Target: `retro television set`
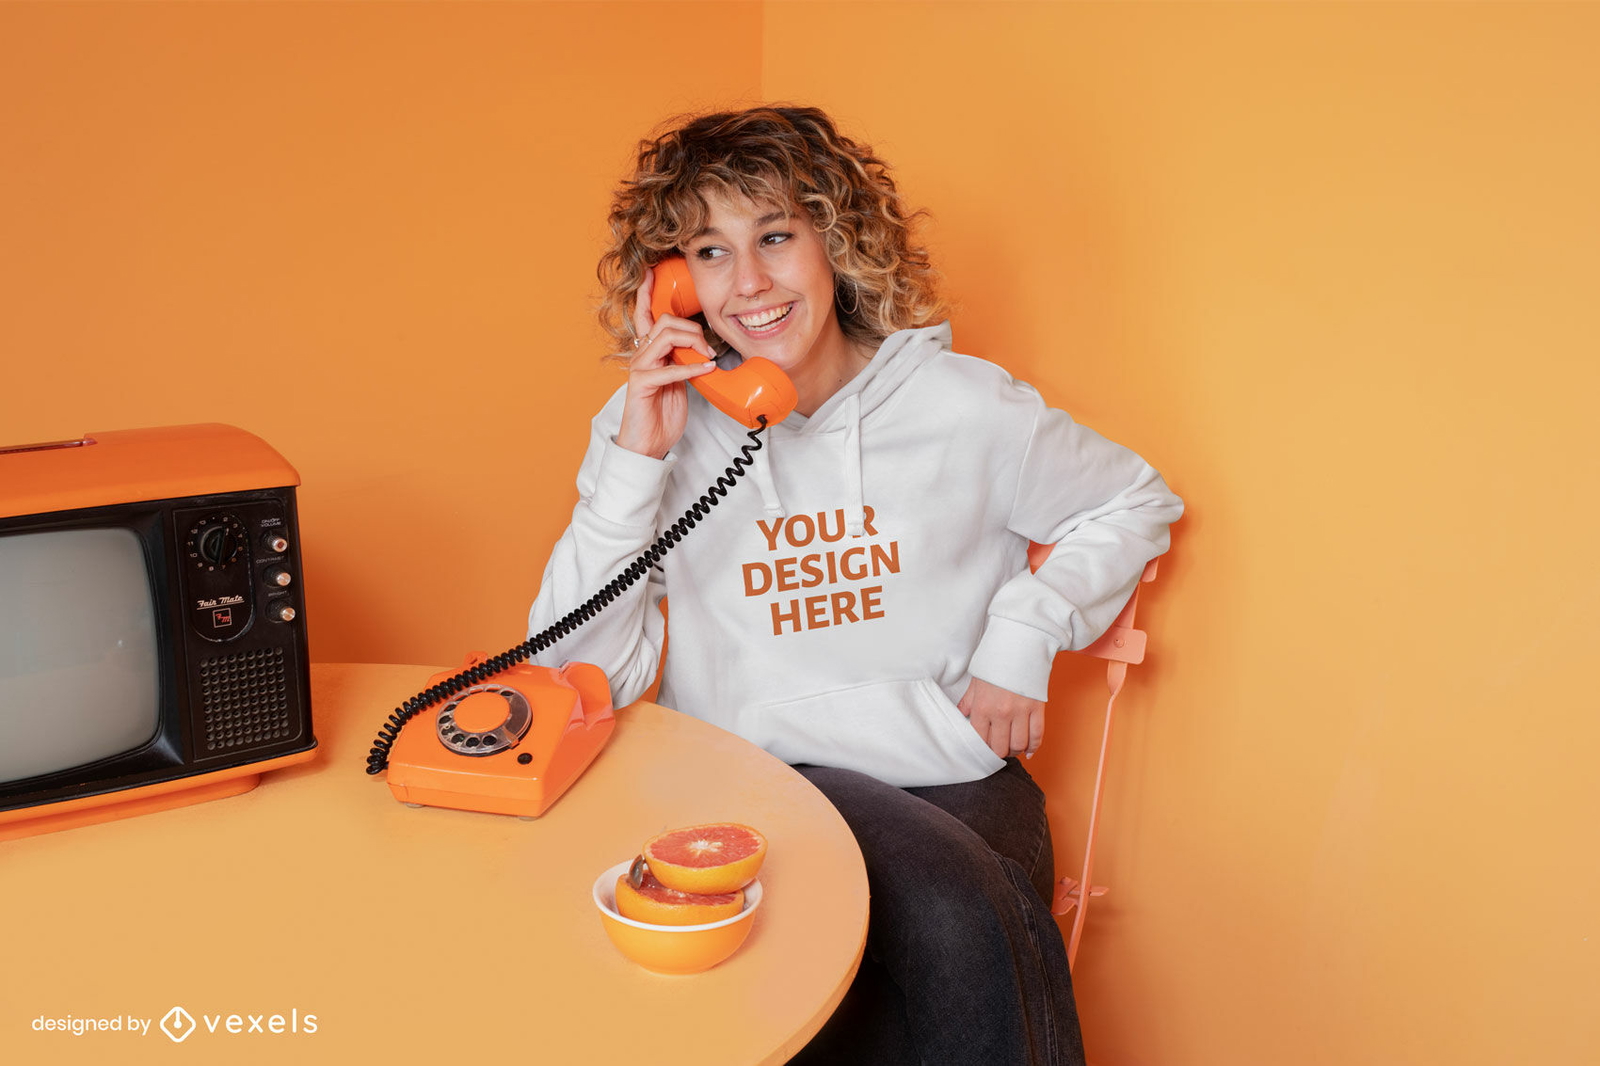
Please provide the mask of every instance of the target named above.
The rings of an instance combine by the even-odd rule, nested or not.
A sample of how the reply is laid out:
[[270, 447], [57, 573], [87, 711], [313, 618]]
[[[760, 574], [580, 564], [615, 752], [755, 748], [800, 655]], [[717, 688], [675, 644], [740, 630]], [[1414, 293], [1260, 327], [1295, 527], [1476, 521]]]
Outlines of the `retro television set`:
[[214, 424], [96, 433], [72, 440], [0, 448], [0, 841], [246, 792], [265, 771], [309, 760], [315, 753], [294, 469], [264, 441], [235, 427]]

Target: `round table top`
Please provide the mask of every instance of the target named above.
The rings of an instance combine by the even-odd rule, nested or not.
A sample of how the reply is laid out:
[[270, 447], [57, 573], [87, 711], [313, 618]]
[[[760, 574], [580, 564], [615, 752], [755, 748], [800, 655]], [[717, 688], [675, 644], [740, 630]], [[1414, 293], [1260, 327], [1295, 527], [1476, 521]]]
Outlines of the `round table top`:
[[[160, 1020], [179, 1007], [193, 1019], [191, 1044], [211, 1045], [213, 1061], [447, 1061], [464, 1053], [500, 1052], [533, 1062], [752, 1064], [784, 1061], [808, 1040], [836, 1006], [862, 958], [868, 908], [866, 873], [852, 835], [825, 798], [789, 767], [732, 734], [648, 702], [622, 708], [611, 741], [567, 793], [538, 820], [404, 805], [364, 769], [365, 750], [388, 713], [436, 672], [420, 665], [319, 664], [312, 667], [313, 710], [320, 747], [316, 761], [264, 775], [260, 787], [242, 796], [0, 844], [0, 898], [9, 916], [0, 982], [0, 1051], [21, 1053], [20, 1061], [170, 1062], [173, 1049]], [[702, 975], [651, 974], [622, 957], [607, 939], [589, 893], [594, 878], [664, 829], [711, 821], [739, 821], [758, 827], [770, 842], [761, 877], [766, 895], [749, 938], [732, 958]]]

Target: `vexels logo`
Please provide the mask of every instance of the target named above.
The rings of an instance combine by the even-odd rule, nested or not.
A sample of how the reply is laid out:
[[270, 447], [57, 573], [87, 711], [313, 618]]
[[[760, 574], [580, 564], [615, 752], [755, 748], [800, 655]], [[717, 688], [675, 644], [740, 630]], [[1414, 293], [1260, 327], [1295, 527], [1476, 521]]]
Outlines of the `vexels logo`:
[[165, 1035], [175, 1043], [181, 1043], [191, 1035], [198, 1026], [193, 1017], [180, 1006], [175, 1006], [161, 1019], [160, 1028]]
[[210, 1014], [202, 1013], [198, 1020], [181, 1006], [174, 1006], [161, 1020], [160, 1029], [172, 1042], [181, 1043], [202, 1028], [207, 1034], [224, 1035], [248, 1035], [315, 1034], [318, 1030], [317, 1015], [293, 1009], [287, 1016], [280, 1013]]

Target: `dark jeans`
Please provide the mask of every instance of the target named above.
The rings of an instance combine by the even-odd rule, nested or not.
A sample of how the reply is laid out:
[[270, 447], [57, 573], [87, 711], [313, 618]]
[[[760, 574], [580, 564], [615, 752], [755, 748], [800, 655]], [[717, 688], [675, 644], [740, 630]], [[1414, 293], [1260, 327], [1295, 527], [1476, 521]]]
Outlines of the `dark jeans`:
[[981, 1066], [1083, 1064], [1084, 1054], [1064, 944], [1048, 905], [1053, 889], [1053, 857], [1042, 792], [1014, 757], [989, 778], [969, 783], [901, 789], [853, 771], [811, 766], [795, 767], [832, 801], [854, 833], [865, 859], [871, 897], [867, 952], [857, 977], [834, 1016], [792, 1062], [812, 1066], [859, 1063], [875, 1066]]

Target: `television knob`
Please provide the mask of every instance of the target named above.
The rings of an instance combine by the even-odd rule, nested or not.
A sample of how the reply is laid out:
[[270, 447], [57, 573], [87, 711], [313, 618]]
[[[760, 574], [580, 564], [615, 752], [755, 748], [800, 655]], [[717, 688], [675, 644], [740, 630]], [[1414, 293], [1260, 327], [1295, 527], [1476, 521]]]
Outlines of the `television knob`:
[[263, 541], [267, 550], [275, 554], [284, 554], [288, 549], [289, 543], [286, 537], [278, 533], [269, 533], [264, 536]]
[[292, 575], [286, 570], [282, 568], [273, 568], [266, 571], [265, 578], [268, 584], [281, 588], [288, 587], [293, 581]]
[[280, 622], [291, 622], [297, 617], [297, 613], [291, 605], [285, 604], [275, 606], [271, 609], [270, 614], [273, 619]]
[[246, 542], [242, 525], [230, 516], [220, 516], [207, 519], [189, 531], [188, 545], [191, 558], [195, 559], [198, 566], [210, 569], [225, 568], [239, 556]]

